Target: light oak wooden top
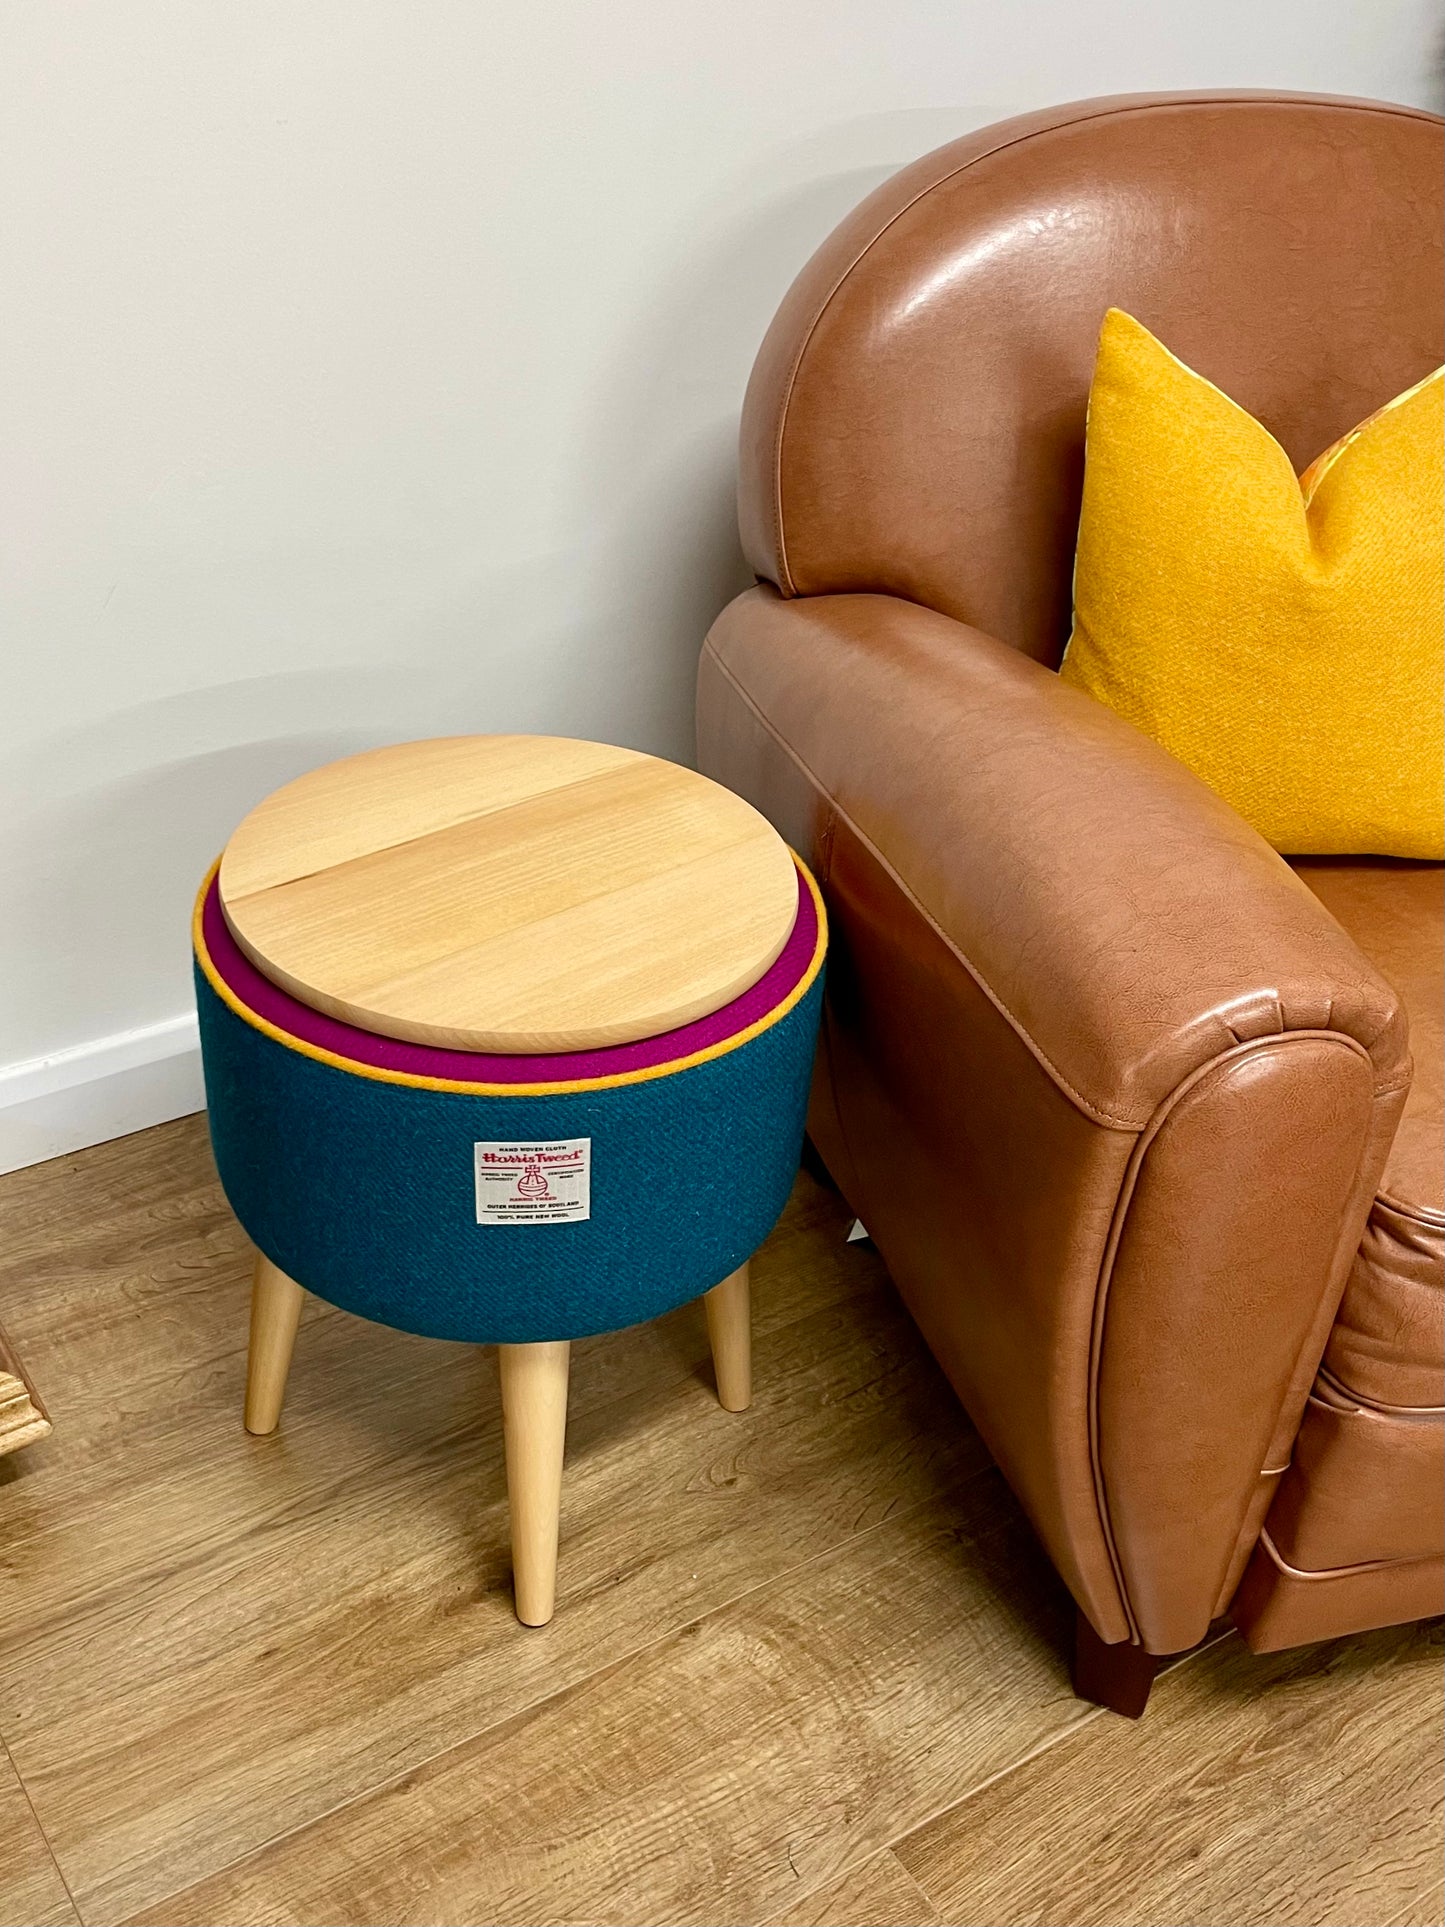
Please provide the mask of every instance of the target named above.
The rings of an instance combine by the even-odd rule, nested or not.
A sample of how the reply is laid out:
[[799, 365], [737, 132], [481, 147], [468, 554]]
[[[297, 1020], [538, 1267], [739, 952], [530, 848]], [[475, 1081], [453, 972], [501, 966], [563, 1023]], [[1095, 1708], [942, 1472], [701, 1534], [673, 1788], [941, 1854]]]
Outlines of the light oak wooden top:
[[635, 751], [568, 738], [472, 735], [376, 749], [321, 768], [277, 790], [246, 817], [227, 844], [218, 879], [222, 906], [238, 945], [264, 974], [313, 1008], [382, 1035], [463, 1050], [527, 1053], [597, 1048], [659, 1034], [717, 1010], [757, 981], [782, 952], [796, 916], [797, 884], [792, 858], [772, 827], [745, 801], [693, 771]]

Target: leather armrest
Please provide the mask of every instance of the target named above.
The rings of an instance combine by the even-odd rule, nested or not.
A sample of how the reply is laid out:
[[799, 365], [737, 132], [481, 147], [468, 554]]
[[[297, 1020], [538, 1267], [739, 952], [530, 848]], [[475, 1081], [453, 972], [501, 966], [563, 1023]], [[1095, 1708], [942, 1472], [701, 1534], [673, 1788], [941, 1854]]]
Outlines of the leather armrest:
[[816, 868], [834, 930], [812, 1131], [935, 1353], [1100, 1636], [1171, 1653], [1192, 1644], [1229, 1603], [1293, 1439], [1409, 1083], [1406, 1026], [1397, 998], [1316, 898], [1252, 829], [1166, 752], [1038, 663], [947, 617], [887, 596], [789, 599], [760, 586], [728, 607], [709, 636], [698, 680], [700, 765], [760, 806]]
[[1368, 1050], [1386, 1087], [1408, 1077], [1407, 1032], [1399, 1001], [1344, 931], [1264, 840], [1179, 762], [1110, 711], [1016, 650], [947, 617], [892, 597], [855, 595], [789, 600], [761, 585], [727, 607], [706, 640], [703, 675], [725, 677], [856, 829], [1040, 1061], [1077, 1103], [1101, 1122], [1139, 1129], [1188, 1074], [1239, 1042], [1287, 1031], [1326, 1029], [1347, 1034]]

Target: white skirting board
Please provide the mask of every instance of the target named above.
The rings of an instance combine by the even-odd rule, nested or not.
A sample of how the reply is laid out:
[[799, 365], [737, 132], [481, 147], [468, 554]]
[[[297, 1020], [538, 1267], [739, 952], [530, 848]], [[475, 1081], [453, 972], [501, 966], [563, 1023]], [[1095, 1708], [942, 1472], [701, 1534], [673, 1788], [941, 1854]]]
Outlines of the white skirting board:
[[122, 1032], [40, 1058], [0, 1066], [0, 1172], [13, 1170], [118, 1137], [204, 1108], [204, 1100], [196, 1018], [190, 1014]]

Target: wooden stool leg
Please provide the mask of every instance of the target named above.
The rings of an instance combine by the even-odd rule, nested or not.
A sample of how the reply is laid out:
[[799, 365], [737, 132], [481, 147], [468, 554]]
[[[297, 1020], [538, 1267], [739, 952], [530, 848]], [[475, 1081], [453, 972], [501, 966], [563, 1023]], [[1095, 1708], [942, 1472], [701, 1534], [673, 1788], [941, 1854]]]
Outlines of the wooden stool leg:
[[263, 1435], [273, 1432], [280, 1417], [304, 1295], [302, 1288], [261, 1254], [257, 1255], [253, 1278], [248, 1368], [244, 1415], [245, 1428], [251, 1433]]
[[705, 1294], [704, 1303], [719, 1400], [726, 1410], [738, 1412], [748, 1409], [752, 1399], [749, 1267], [746, 1263]]
[[1072, 1681], [1076, 1696], [1103, 1706], [1131, 1719], [1138, 1719], [1144, 1713], [1156, 1673], [1163, 1662], [1161, 1658], [1146, 1652], [1142, 1647], [1128, 1643], [1110, 1645], [1103, 1642], [1086, 1616], [1076, 1608], [1075, 1646]]
[[546, 1625], [554, 1612], [560, 1502], [566, 1423], [570, 1344], [565, 1341], [499, 1345], [499, 1357], [516, 1613], [523, 1625]]

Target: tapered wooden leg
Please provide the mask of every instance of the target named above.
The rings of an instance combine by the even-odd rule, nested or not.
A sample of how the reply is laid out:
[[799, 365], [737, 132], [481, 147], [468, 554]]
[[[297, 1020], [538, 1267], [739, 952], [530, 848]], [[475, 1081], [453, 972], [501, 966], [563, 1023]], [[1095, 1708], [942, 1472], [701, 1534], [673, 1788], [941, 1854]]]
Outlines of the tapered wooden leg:
[[1105, 1644], [1083, 1612], [1076, 1609], [1075, 1647], [1073, 1669], [1073, 1684], [1076, 1695], [1132, 1719], [1141, 1718], [1162, 1659], [1131, 1643]]
[[499, 1355], [516, 1613], [523, 1625], [546, 1625], [554, 1612], [560, 1502], [565, 1438], [570, 1346], [567, 1341], [499, 1345]]
[[739, 1412], [749, 1408], [752, 1396], [749, 1268], [746, 1263], [705, 1294], [704, 1302], [719, 1401], [726, 1410]]
[[248, 1368], [244, 1415], [245, 1428], [253, 1434], [271, 1434], [279, 1421], [304, 1297], [303, 1289], [262, 1255], [257, 1255], [253, 1278]]

